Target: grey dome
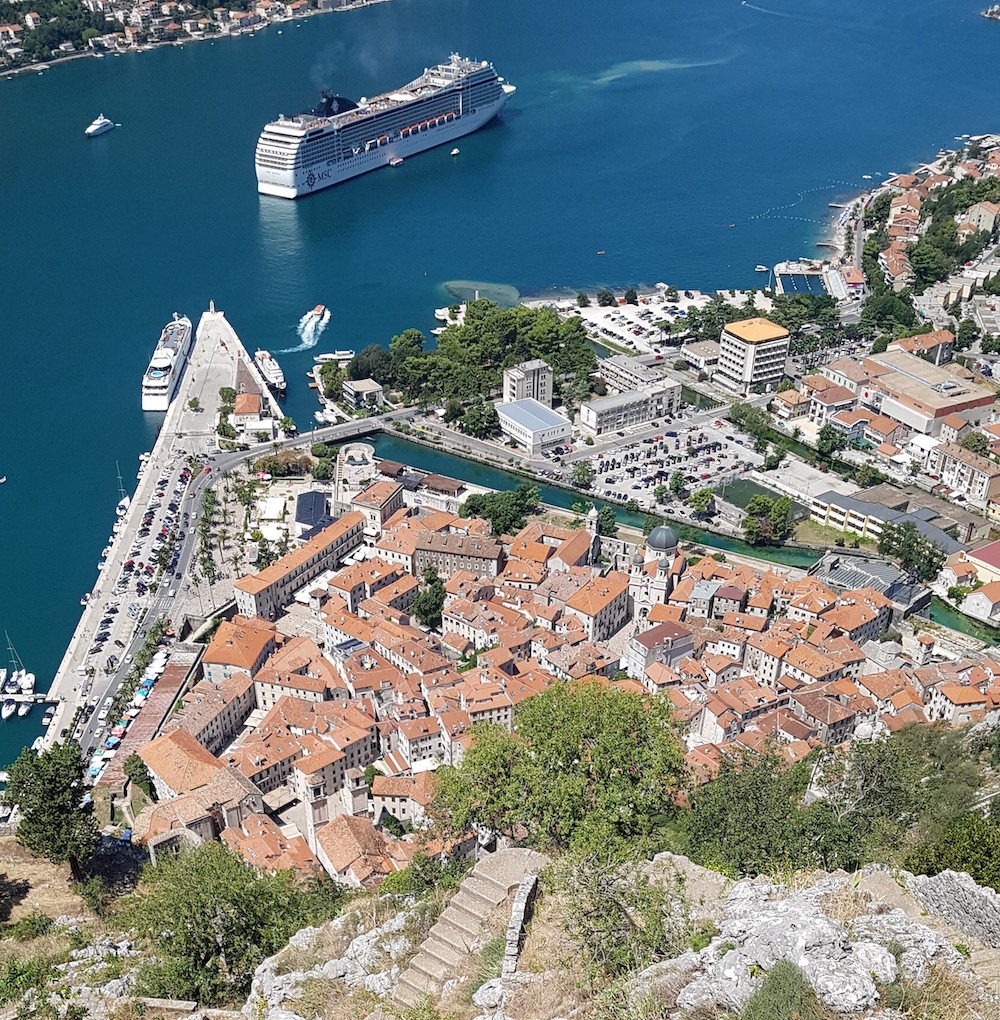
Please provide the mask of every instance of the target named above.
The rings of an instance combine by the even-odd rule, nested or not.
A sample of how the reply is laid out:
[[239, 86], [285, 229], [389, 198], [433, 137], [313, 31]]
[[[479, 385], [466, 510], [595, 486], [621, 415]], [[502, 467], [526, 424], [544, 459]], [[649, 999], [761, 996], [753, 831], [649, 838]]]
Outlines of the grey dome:
[[645, 561], [641, 551], [637, 548], [631, 559], [632, 566], [643, 566]]
[[674, 552], [678, 544], [678, 539], [672, 529], [664, 525], [659, 525], [652, 530], [646, 540], [647, 549], [655, 553], [665, 554]]

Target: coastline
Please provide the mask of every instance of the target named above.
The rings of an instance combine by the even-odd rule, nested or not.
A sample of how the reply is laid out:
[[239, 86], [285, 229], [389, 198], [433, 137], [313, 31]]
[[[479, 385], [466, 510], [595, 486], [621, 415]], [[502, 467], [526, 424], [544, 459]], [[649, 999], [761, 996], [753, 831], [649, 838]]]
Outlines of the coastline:
[[111, 51], [101, 51], [91, 50], [51, 56], [16, 68], [6, 68], [0, 71], [0, 79], [9, 81], [26, 74], [42, 74], [60, 65], [86, 58], [100, 59], [123, 56], [172, 47], [182, 48], [186, 45], [243, 36], [250, 36], [276, 25], [307, 21], [314, 16], [336, 13], [342, 13], [390, 2], [390, 0], [354, 0], [342, 6], [327, 9], [311, 8], [305, 14], [292, 14], [271, 19], [258, 25], [251, 26], [249, 30], [242, 29], [234, 32], [216, 32], [197, 35], [187, 35], [182, 38], [145, 43], [140, 46]]

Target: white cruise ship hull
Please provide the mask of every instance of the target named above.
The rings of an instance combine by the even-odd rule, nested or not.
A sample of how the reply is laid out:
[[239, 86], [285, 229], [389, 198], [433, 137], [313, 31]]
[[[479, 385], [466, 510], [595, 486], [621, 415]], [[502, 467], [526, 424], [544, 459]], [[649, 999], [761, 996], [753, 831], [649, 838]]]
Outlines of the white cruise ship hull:
[[398, 158], [402, 159], [441, 145], [448, 144], [479, 129], [497, 115], [505, 104], [509, 93], [502, 89], [494, 101], [458, 117], [428, 127], [417, 134], [389, 139], [383, 144], [373, 145], [368, 151], [362, 150], [347, 160], [332, 159], [314, 164], [301, 164], [286, 170], [262, 165], [258, 162], [256, 166], [259, 193], [282, 198], [293, 199], [319, 191], [383, 166], [388, 166], [391, 160]]
[[141, 410], [153, 412], [168, 410], [175, 395], [191, 348], [193, 333], [189, 319], [180, 319], [183, 326], [183, 342], [172, 361], [168, 373], [157, 378], [154, 384], [148, 380], [149, 368], [144, 375], [141, 390]]

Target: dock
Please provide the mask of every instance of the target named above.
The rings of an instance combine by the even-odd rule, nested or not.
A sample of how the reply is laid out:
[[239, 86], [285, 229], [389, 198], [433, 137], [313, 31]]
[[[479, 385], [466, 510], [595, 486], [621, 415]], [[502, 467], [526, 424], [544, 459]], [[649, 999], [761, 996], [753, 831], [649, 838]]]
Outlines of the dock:
[[[219, 388], [233, 386], [241, 371], [260, 381], [262, 398], [268, 390], [231, 325], [213, 305], [202, 316], [176, 394], [164, 416], [160, 430], [120, 526], [107, 543], [111, 546], [45, 699], [56, 704], [55, 714], [43, 738], [43, 747], [70, 736], [69, 729], [78, 707], [99, 702], [116, 693], [128, 672], [149, 622], [165, 616], [184, 616], [183, 599], [169, 597], [172, 581], [142, 595], [135, 591], [131, 576], [123, 594], [115, 590], [131, 551], [148, 540], [137, 537], [149, 504], [155, 501], [159, 478], [170, 478], [169, 485], [179, 485], [178, 474], [187, 461], [197, 464], [217, 452], [216, 420]], [[118, 611], [105, 627], [112, 634], [100, 653], [90, 653], [110, 601], [118, 601]], [[182, 568], [193, 550], [197, 530], [192, 519], [179, 563]], [[109, 487], [108, 528], [115, 524], [116, 491]], [[154, 527], [159, 528], [164, 511], [161, 507]], [[153, 553], [143, 551], [142, 558], [152, 563]], [[95, 712], [86, 729], [97, 727]], [[201, 468], [197, 465], [188, 482], [193, 482]], [[199, 399], [196, 411], [188, 405], [193, 398]], [[110, 655], [116, 655], [119, 661], [109, 668]], [[138, 605], [132, 617], [126, 609], [134, 604]], [[140, 380], [136, 378], [136, 399], [138, 403]], [[95, 545], [106, 544], [97, 537]], [[183, 492], [180, 501], [185, 508]]]

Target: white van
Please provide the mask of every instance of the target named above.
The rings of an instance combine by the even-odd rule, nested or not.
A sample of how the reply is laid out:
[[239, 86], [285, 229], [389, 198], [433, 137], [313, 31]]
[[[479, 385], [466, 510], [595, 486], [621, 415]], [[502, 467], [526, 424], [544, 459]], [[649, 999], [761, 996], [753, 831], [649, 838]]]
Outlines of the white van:
[[113, 697], [110, 696], [106, 698], [98, 715], [98, 721], [103, 722], [107, 720], [111, 706], [113, 702]]

